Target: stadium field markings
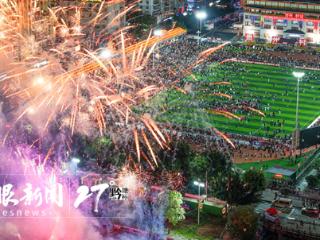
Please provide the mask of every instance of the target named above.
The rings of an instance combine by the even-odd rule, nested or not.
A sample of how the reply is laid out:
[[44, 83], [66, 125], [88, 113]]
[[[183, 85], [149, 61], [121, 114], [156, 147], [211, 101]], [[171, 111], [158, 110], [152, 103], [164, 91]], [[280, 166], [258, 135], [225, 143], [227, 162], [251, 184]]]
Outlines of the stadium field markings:
[[[290, 68], [265, 65], [260, 65], [249, 63], [235, 63], [230, 62], [222, 65], [214, 64], [208, 68], [212, 70], [205, 76], [198, 73], [193, 73], [193, 77], [188, 77], [183, 80], [187, 83], [192, 83], [193, 90], [187, 95], [172, 89], [159, 94], [146, 105], [157, 110], [160, 106], [165, 110], [160, 111], [156, 119], [161, 122], [170, 122], [192, 127], [214, 127], [226, 132], [267, 137], [283, 137], [291, 134], [295, 126], [296, 88], [296, 80], [291, 74], [294, 69]], [[300, 100], [301, 98], [299, 114], [301, 127], [308, 127], [320, 113], [320, 71], [308, 70], [303, 70], [306, 74], [301, 83]], [[245, 120], [241, 121], [233, 119], [228, 119], [222, 116], [210, 114], [207, 110], [225, 106], [232, 113], [245, 117]], [[244, 101], [256, 102], [256, 108], [264, 112], [267, 116], [263, 118], [252, 112], [248, 112], [243, 110], [237, 110], [232, 106], [244, 104]], [[234, 99], [228, 100], [219, 96], [211, 95], [215, 92], [220, 92], [232, 95]], [[231, 82], [233, 84], [225, 86], [210, 84], [219, 81]]]

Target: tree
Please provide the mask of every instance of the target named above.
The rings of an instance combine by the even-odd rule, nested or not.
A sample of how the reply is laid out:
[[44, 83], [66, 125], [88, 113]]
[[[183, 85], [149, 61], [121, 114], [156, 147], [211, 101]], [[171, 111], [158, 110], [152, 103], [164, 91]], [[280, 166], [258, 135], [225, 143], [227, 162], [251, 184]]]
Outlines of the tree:
[[168, 204], [165, 216], [166, 216], [167, 222], [170, 224], [168, 224], [168, 228], [170, 231], [170, 227], [169, 226], [173, 225], [174, 226], [179, 222], [185, 219], [185, 211], [183, 207], [182, 208], [183, 199], [182, 194], [176, 191], [169, 191], [168, 196]]
[[310, 188], [314, 188], [318, 186], [319, 182], [319, 181], [318, 177], [313, 175], [310, 175], [306, 177], [306, 181], [307, 181], [309, 189]]
[[207, 171], [209, 167], [209, 163], [207, 159], [203, 156], [199, 154], [197, 154], [190, 160], [189, 164], [190, 168], [193, 171], [190, 171], [191, 175], [191, 179], [195, 180], [199, 179], [204, 180], [206, 171]]
[[229, 160], [225, 154], [216, 150], [213, 150], [206, 153], [205, 154], [205, 158], [206, 156], [209, 165], [208, 167], [209, 175], [211, 175], [217, 172], [225, 172], [229, 167], [228, 162], [229, 164]]
[[320, 173], [320, 161], [315, 161], [313, 165], [313, 167], [317, 172], [318, 176]]
[[226, 190], [226, 198], [228, 202], [233, 203], [241, 203], [245, 195], [245, 192], [243, 182], [241, 178], [241, 175], [238, 170], [232, 169], [225, 175], [227, 175]]
[[248, 206], [239, 206], [230, 212], [231, 215], [228, 221], [228, 225], [233, 236], [238, 238], [242, 240], [250, 240], [254, 239], [257, 227], [257, 224], [258, 216], [254, 211], [252, 207]]
[[191, 170], [189, 164], [192, 159], [194, 155], [194, 153], [192, 150], [190, 145], [186, 142], [182, 141], [178, 141], [174, 146], [173, 143], [170, 147], [170, 150], [164, 151], [160, 151], [159, 156], [163, 165], [163, 167], [172, 171], [178, 171], [182, 173], [187, 180], [191, 175]]
[[207, 172], [208, 177], [212, 176], [216, 176], [221, 172], [225, 173], [226, 172], [228, 167], [227, 164], [227, 159], [225, 155], [217, 151], [208, 151], [208, 152], [201, 154], [196, 154], [189, 160], [190, 176], [191, 180], [195, 180], [199, 179], [203, 181], [205, 180], [205, 176]]
[[79, 135], [73, 136], [73, 148], [75, 149], [73, 155], [80, 157], [82, 161], [80, 162], [79, 167], [82, 167], [90, 165], [97, 165], [95, 164], [88, 164], [90, 159], [95, 159], [100, 167], [104, 168], [113, 165], [121, 167], [125, 161], [125, 156], [124, 152], [116, 148], [116, 146], [108, 136], [98, 137], [93, 139]]
[[230, 169], [225, 172], [219, 172], [214, 175], [211, 179], [209, 183], [210, 184], [210, 188], [214, 195], [219, 198], [227, 201], [230, 203], [241, 203], [243, 200], [246, 193], [243, 184], [240, 173], [236, 170], [234, 169]]
[[252, 194], [254, 194], [260, 191], [264, 190], [265, 186], [266, 183], [265, 178], [263, 171], [259, 170], [253, 168], [246, 171], [243, 176], [244, 184], [247, 190]]

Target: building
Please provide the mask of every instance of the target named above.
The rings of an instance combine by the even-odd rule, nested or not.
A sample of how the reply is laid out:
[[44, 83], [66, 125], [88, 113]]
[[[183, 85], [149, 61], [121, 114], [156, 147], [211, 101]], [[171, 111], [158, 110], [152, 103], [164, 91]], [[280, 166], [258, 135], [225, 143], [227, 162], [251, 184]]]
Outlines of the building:
[[101, 19], [96, 26], [96, 31], [100, 31], [104, 29], [108, 29], [106, 33], [110, 33], [124, 26], [126, 22], [125, 14], [121, 14], [125, 9], [125, 0], [107, 1], [95, 1], [91, 0], [82, 5], [81, 18], [81, 25], [86, 24], [95, 18], [100, 8], [100, 3], [98, 2], [103, 2], [103, 7], [101, 11], [102, 16]]
[[[125, 14], [121, 14], [125, 9], [125, 0], [118, 0], [114, 1], [110, 0], [49, 0], [48, 6], [53, 7], [57, 6], [62, 7], [67, 7], [78, 6], [80, 10], [80, 25], [85, 25], [96, 17], [98, 12], [100, 11], [101, 15], [100, 19], [95, 26], [96, 30], [99, 31], [105, 29], [108, 25], [107, 32], [111, 32], [120, 28], [124, 26], [126, 22]], [[70, 11], [75, 11], [72, 7]], [[102, 3], [102, 8], [100, 7]]]
[[157, 20], [159, 20], [167, 16], [172, 15], [177, 7], [177, 1], [175, 0], [141, 0], [138, 4], [144, 14], [146, 14], [160, 18]]
[[304, 45], [305, 43], [320, 44], [320, 0], [242, 0], [242, 5], [244, 9], [243, 24], [243, 35], [246, 41], [253, 41], [256, 39], [262, 39], [268, 42], [276, 43], [280, 41], [297, 42]]

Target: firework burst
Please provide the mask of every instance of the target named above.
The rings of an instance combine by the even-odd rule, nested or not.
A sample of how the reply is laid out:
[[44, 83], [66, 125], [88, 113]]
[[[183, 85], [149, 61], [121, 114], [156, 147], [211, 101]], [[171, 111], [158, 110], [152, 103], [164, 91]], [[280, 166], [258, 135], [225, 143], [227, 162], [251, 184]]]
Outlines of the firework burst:
[[[151, 167], [157, 166], [157, 160], [152, 145], [157, 144], [162, 148], [167, 147], [167, 140], [150, 116], [134, 114], [132, 108], [157, 93], [162, 87], [161, 83], [143, 80], [138, 74], [146, 65], [155, 45], [159, 42], [184, 33], [184, 30], [178, 28], [169, 31], [161, 36], [155, 36], [134, 44], [126, 33], [127, 27], [122, 26], [122, 18], [128, 11], [135, 11], [135, 5], [124, 7], [123, 1], [104, 2], [95, 6], [97, 14], [89, 20], [84, 21], [83, 17], [86, 13], [86, 4], [64, 7], [60, 6], [49, 8], [47, 1], [34, 1], [5, 0], [0, 2], [0, 32], [2, 48], [0, 54], [1, 60], [7, 62], [1, 69], [1, 92], [9, 101], [11, 105], [18, 106], [11, 112], [15, 117], [13, 126], [20, 120], [27, 119], [36, 126], [40, 136], [45, 136], [50, 125], [56, 124], [60, 127], [69, 127], [72, 133], [79, 132], [91, 135], [97, 134], [96, 128], [101, 135], [116, 131], [123, 134], [128, 133], [134, 138], [137, 159], [139, 164], [141, 156], [146, 159]], [[120, 14], [115, 15], [113, 10], [120, 6]], [[97, 26], [102, 22], [107, 24], [102, 30]], [[148, 152], [139, 153], [144, 145]], [[105, 21], [107, 17], [112, 17], [112, 21]], [[98, 127], [92, 129], [93, 124]], [[9, 131], [4, 139], [9, 135]]]

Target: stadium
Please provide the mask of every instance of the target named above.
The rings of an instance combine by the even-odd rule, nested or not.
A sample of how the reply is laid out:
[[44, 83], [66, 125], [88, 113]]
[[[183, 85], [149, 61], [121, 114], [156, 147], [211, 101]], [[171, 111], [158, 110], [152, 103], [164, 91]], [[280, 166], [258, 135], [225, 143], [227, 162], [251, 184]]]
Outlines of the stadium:
[[320, 4], [314, 0], [243, 0], [219, 0], [205, 1], [143, 0], [140, 4], [136, 1], [110, 0], [0, 0], [0, 181], [0, 239], [65, 240], [236, 240], [258, 239], [263, 240], [320, 239], [320, 67], [319, 29], [320, 19]]
[[[190, 138], [197, 142], [201, 134], [206, 131], [208, 135], [216, 135], [216, 129], [221, 139], [230, 139], [234, 144], [232, 159], [243, 171], [252, 167], [264, 169], [269, 179], [285, 175], [285, 170], [290, 168], [290, 175], [316, 156], [315, 146], [319, 143], [317, 130], [313, 131], [319, 120], [320, 110], [318, 103], [320, 99], [318, 93], [320, 89], [319, 77], [320, 73], [313, 65], [313, 61], [306, 59], [302, 65], [297, 53], [293, 53], [289, 61], [285, 55], [272, 50], [269, 59], [264, 56], [266, 49], [257, 49], [249, 45], [241, 49], [227, 45], [212, 54], [205, 65], [196, 66], [191, 73], [187, 74], [180, 86], [161, 92], [143, 106], [155, 114], [155, 119], [161, 123], [187, 129], [178, 131], [194, 131], [194, 136]], [[304, 129], [308, 129], [315, 138], [312, 142], [300, 146], [294, 141], [303, 142]], [[301, 136], [296, 136], [296, 128], [301, 129]], [[297, 79], [296, 72], [303, 73], [303, 77]]]

